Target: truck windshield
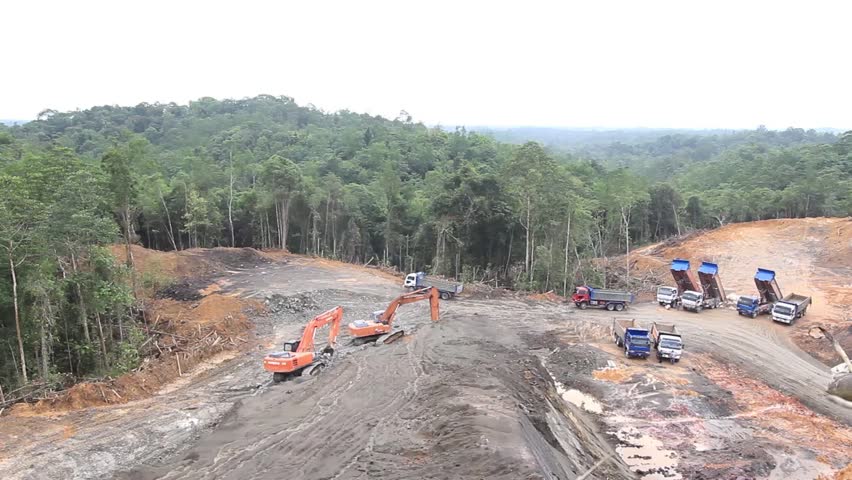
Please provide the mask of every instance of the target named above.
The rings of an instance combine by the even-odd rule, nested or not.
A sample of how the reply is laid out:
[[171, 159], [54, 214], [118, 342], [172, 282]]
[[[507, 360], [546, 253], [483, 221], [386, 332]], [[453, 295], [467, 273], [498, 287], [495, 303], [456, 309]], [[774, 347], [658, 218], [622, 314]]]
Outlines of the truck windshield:
[[639, 337], [635, 337], [630, 340], [631, 344], [640, 346], [647, 345], [649, 344], [649, 340], [646, 338]]
[[738, 305], [745, 306], [751, 306], [755, 300], [750, 297], [740, 297], [738, 300]]
[[693, 301], [697, 301], [699, 297], [700, 296], [694, 293], [684, 293], [683, 295], [683, 299], [686, 300]]
[[790, 315], [793, 313], [793, 309], [790, 307], [785, 305], [777, 304], [776, 304], [774, 308], [774, 313], [779, 313], [783, 315]]
[[676, 289], [669, 287], [662, 287], [658, 288], [658, 294], [664, 295], [667, 296], [675, 295], [677, 293], [677, 289]]
[[682, 349], [682, 344], [680, 341], [672, 339], [665, 339], [660, 342], [660, 348], [677, 349]]

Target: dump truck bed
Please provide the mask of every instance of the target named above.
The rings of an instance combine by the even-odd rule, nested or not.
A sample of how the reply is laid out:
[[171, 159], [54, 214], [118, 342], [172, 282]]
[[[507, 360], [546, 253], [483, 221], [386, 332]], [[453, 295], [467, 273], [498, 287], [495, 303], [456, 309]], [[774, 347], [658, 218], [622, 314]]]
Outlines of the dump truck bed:
[[702, 263], [698, 270], [698, 275], [700, 283], [706, 298], [716, 298], [723, 302], [727, 299], [718, 274], [718, 264], [707, 262], [702, 262]]
[[760, 268], [759, 267], [754, 278], [755, 279], [755, 283], [761, 298], [761, 303], [773, 303], [782, 299], [783, 296], [775, 278], [775, 272], [771, 270]]
[[700, 284], [696, 279], [693, 273], [690, 269], [690, 264], [688, 260], [678, 259], [674, 259], [671, 264], [671, 272], [676, 283], [680, 294], [686, 291], [692, 291], [701, 292], [701, 288]]
[[666, 324], [657, 322], [653, 322], [652, 328], [659, 334], [663, 334], [678, 335], [676, 328], [674, 324]]
[[432, 276], [424, 276], [420, 282], [421, 286], [426, 287], [433, 287], [441, 291], [446, 291], [458, 294], [462, 292], [463, 288], [463, 284]]
[[590, 297], [594, 300], [617, 301], [628, 303], [634, 302], [634, 294], [627, 292], [614, 290], [600, 289], [595, 288], [590, 290]]
[[810, 303], [811, 297], [800, 295], [794, 293], [788, 295], [781, 300], [784, 302], [794, 304], [801, 306]]
[[655, 343], [659, 343], [661, 335], [667, 335], [680, 337], [681, 335], [678, 333], [674, 324], [666, 324], [657, 322], [653, 322], [650, 333], [652, 338]]
[[635, 319], [626, 320], [622, 319], [613, 319], [613, 329], [620, 334], [619, 336], [623, 337], [625, 333], [628, 328], [637, 328], [637, 325]]

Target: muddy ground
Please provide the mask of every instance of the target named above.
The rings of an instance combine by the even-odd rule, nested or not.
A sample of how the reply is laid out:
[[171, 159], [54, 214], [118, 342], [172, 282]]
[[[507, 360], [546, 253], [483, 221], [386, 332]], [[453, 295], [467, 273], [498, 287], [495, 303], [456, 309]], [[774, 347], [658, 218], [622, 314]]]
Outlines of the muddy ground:
[[684, 334], [687, 354], [679, 365], [660, 364], [652, 360], [627, 360], [609, 340], [608, 326], [614, 314], [601, 311], [580, 311], [571, 306], [512, 298], [463, 298], [441, 303], [441, 321], [431, 324], [424, 302], [402, 307], [397, 323], [409, 333], [403, 340], [382, 347], [349, 345], [345, 327], [340, 351], [331, 368], [315, 379], [274, 385], [259, 363], [264, 354], [300, 332], [308, 317], [339, 304], [343, 306], [347, 323], [382, 308], [401, 291], [397, 279], [366, 269], [293, 256], [286, 261], [235, 269], [219, 277], [216, 290], [268, 302], [269, 314], [254, 318], [259, 342], [249, 353], [229, 352], [200, 366], [150, 399], [55, 415], [13, 415], [0, 418], [0, 478], [23, 479], [62, 478], [184, 479], [197, 478], [503, 478], [507, 479], [652, 478], [830, 478], [850, 462], [852, 410], [823, 393], [831, 378], [826, 367], [795, 346], [785, 328], [764, 318], [746, 319], [729, 310], [707, 311], [697, 315], [644, 304], [619, 314], [646, 323], [656, 320], [676, 323]]

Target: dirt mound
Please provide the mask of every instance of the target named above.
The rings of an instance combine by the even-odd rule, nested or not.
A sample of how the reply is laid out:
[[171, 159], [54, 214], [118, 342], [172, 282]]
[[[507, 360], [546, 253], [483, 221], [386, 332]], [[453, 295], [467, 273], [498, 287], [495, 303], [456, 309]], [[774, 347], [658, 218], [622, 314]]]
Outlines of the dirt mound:
[[170, 299], [161, 299], [152, 301], [149, 306], [149, 319], [153, 314], [156, 318], [150, 328], [157, 330], [165, 328], [167, 332], [174, 333], [178, 335], [195, 330], [199, 327], [208, 327], [216, 329], [222, 334], [243, 332], [248, 328], [239, 328], [235, 331], [229, 329], [233, 323], [241, 325], [248, 324], [246, 311], [257, 313], [265, 311], [263, 305], [256, 301], [243, 299], [238, 297], [212, 294], [205, 297], [196, 303], [178, 301]]
[[557, 294], [552, 290], [544, 293], [539, 293], [528, 295], [527, 298], [532, 300], [541, 301], [548, 301], [558, 303], [565, 303], [567, 299]]
[[[284, 261], [288, 255], [278, 251], [261, 252], [252, 248], [230, 248], [220, 247], [209, 249], [194, 249], [165, 252], [147, 249], [141, 246], [133, 245], [132, 252], [135, 268], [138, 274], [144, 277], [165, 277], [171, 279], [189, 277], [200, 277], [223, 273], [228, 270], [251, 268], [276, 262]], [[119, 263], [126, 263], [126, 246], [116, 244], [109, 248]]]
[[673, 258], [691, 259], [695, 269], [703, 261], [712, 261], [720, 266], [720, 277], [727, 294], [748, 295], [756, 294], [753, 276], [758, 267], [776, 271], [778, 284], [784, 294], [795, 293], [810, 295], [813, 299], [808, 315], [794, 324], [790, 334], [800, 347], [827, 364], [833, 365], [841, 361], [829, 344], [810, 341], [805, 333], [813, 323], [826, 324], [836, 329], [837, 336], [846, 349], [852, 349], [852, 334], [844, 332], [849, 325], [843, 314], [852, 304], [852, 218], [807, 218], [803, 219], [783, 219], [733, 224], [709, 231], [697, 232], [684, 237], [638, 249], [631, 254], [631, 276], [640, 280], [649, 292], [657, 284], [673, 284], [668, 265]]

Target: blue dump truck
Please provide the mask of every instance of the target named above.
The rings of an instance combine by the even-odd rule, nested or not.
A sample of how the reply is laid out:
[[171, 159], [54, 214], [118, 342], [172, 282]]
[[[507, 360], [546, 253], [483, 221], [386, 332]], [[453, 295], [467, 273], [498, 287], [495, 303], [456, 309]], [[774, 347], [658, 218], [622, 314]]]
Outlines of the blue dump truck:
[[625, 356], [629, 358], [636, 357], [647, 358], [651, 352], [651, 339], [649, 330], [638, 325], [635, 319], [627, 320], [623, 320], [613, 319], [612, 328], [612, 336], [615, 344], [624, 348]]
[[737, 311], [739, 315], [749, 316], [755, 319], [758, 315], [771, 312], [772, 308], [775, 303], [783, 298], [780, 289], [775, 278], [775, 271], [759, 268], [754, 278], [758, 292], [758, 296], [740, 296], [737, 303]]

